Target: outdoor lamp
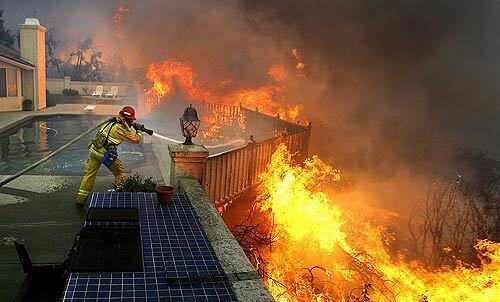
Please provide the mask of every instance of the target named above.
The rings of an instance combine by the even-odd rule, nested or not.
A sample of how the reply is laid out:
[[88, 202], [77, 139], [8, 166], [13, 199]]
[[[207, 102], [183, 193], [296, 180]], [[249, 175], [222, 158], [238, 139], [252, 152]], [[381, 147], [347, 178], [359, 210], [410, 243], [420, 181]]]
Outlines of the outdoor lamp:
[[191, 138], [196, 137], [201, 122], [198, 117], [196, 109], [191, 105], [185, 109], [184, 114], [180, 118], [180, 125], [183, 136], [186, 138], [183, 144], [186, 145], [193, 145]]

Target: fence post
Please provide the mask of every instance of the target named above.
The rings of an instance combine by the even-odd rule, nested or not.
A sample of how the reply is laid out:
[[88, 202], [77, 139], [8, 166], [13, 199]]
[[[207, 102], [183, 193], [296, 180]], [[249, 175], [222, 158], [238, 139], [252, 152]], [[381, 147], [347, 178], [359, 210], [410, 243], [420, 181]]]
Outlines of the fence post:
[[311, 132], [312, 128], [312, 124], [313, 123], [309, 122], [307, 128], [308, 128], [307, 130], [306, 137], [304, 145], [304, 155], [306, 159], [309, 155], [309, 147]]
[[256, 172], [255, 169], [256, 160], [255, 155], [255, 149], [256, 143], [254, 139], [253, 135], [250, 135], [250, 140], [247, 146], [249, 152], [248, 175], [247, 174], [248, 180], [248, 184], [250, 188], [253, 184], [254, 174]]
[[64, 76], [64, 89], [70, 89], [71, 77], [69, 76]]
[[189, 177], [197, 179], [202, 185], [206, 168], [207, 159], [209, 152], [204, 146], [200, 145], [169, 144], [168, 148], [171, 160], [170, 171], [170, 184], [178, 189], [179, 178], [184, 177]]

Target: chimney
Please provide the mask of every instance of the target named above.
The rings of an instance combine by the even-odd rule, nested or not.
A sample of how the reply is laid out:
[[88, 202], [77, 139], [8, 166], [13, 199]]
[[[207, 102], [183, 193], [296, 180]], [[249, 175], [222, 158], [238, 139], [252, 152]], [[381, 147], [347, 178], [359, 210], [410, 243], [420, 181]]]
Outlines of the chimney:
[[42, 26], [37, 18], [26, 18], [25, 23], [19, 25], [20, 37], [20, 53], [22, 58], [33, 63], [35, 66], [35, 71], [24, 71], [23, 80], [24, 94], [25, 98], [33, 100], [35, 109], [42, 109], [46, 107], [46, 77], [45, 54], [45, 35], [46, 29]]

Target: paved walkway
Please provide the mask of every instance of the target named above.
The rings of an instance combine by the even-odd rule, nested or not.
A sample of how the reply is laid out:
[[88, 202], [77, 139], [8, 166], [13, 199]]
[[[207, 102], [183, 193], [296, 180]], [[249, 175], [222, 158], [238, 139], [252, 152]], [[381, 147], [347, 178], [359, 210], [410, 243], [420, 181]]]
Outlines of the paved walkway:
[[[0, 112], [0, 132], [30, 117], [35, 116], [58, 114], [90, 114], [84, 109], [90, 104], [59, 104], [53, 107], [49, 107], [42, 110], [34, 111], [22, 111], [4, 112]], [[119, 104], [109, 104], [103, 105], [99, 104], [97, 105], [91, 105], [96, 107], [91, 114], [102, 115], [115, 115], [121, 109], [123, 105]]]

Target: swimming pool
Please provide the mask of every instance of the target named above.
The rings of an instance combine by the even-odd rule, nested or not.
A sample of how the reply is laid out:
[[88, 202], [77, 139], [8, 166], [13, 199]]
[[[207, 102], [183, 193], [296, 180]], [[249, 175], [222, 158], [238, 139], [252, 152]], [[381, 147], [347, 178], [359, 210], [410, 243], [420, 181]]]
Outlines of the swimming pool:
[[[51, 115], [34, 117], [0, 134], [0, 175], [13, 174], [48, 155], [78, 135], [104, 119], [109, 118], [106, 116], [84, 115]], [[95, 136], [95, 132], [93, 132], [47, 162], [31, 171], [30, 174], [81, 174], [88, 156], [88, 143]], [[148, 147], [143, 144], [136, 145], [125, 143], [119, 147], [119, 157], [130, 167], [135, 167], [146, 161], [145, 154], [149, 152]]]

